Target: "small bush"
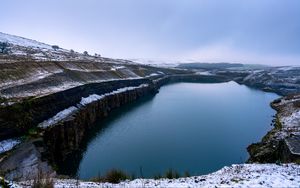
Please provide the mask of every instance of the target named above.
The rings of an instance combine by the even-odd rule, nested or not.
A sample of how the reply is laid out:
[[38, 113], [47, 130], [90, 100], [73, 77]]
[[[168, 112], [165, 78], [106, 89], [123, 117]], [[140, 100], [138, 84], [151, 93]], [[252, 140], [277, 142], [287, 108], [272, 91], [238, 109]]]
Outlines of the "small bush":
[[98, 182], [103, 182], [116, 183], [120, 183], [120, 182], [125, 180], [127, 179], [131, 179], [126, 173], [120, 170], [114, 169], [113, 169], [109, 171], [103, 176], [98, 175], [98, 176], [91, 179], [91, 181]]
[[0, 42], [0, 53], [7, 54], [9, 53], [9, 49], [8, 46], [9, 46], [7, 42]]
[[82, 53], [86, 56], [88, 56], [89, 55], [87, 51], [85, 51]]
[[171, 179], [175, 178], [179, 178], [180, 176], [180, 174], [176, 171], [172, 170], [174, 169], [170, 169], [166, 171], [168, 172], [165, 173], [165, 178]]
[[96, 57], [101, 57], [101, 55], [96, 53], [93, 55]]
[[129, 179], [129, 176], [125, 173], [120, 170], [119, 170], [114, 169], [110, 171], [105, 175], [105, 179], [107, 182], [114, 183], [119, 183], [119, 182], [124, 180]]
[[57, 45], [52, 45], [52, 47], [54, 50], [58, 50], [59, 48], [59, 46]]

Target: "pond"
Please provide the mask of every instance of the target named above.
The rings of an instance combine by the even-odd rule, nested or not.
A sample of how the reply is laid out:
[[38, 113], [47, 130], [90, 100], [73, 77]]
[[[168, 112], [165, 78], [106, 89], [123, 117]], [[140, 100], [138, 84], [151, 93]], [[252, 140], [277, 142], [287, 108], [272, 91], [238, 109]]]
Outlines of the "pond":
[[234, 82], [213, 84], [187, 83], [179, 83], [163, 86], [156, 96], [138, 101], [120, 108], [112, 113], [104, 120], [97, 122], [97, 126], [102, 128], [93, 133], [93, 137], [89, 141], [81, 156], [76, 172], [81, 179], [88, 179], [103, 174], [112, 169], [118, 169], [137, 176], [152, 177], [158, 174], [162, 174], [171, 168], [182, 174], [187, 171], [193, 175], [200, 175], [215, 171], [227, 165], [242, 163], [248, 159], [247, 146], [258, 141], [272, 128], [270, 125], [275, 112], [270, 106], [270, 102], [280, 96], [275, 94], [249, 88]]

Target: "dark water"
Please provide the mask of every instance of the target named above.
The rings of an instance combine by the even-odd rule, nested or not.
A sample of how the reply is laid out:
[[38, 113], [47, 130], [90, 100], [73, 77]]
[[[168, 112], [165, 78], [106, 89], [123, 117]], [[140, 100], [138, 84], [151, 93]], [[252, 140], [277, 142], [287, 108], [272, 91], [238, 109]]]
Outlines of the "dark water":
[[241, 86], [233, 82], [228, 83], [212, 84], [179, 83], [162, 87], [157, 95], [151, 99], [129, 105], [120, 109], [104, 121], [98, 122], [103, 127], [89, 143], [81, 161], [77, 172], [80, 178], [90, 178], [104, 173], [113, 168], [121, 169], [130, 174], [134, 173], [139, 176], [141, 167], [144, 177], [150, 177], [159, 173], [163, 173], [170, 168], [174, 169], [181, 173], [187, 171], [195, 175], [205, 174], [221, 168], [226, 165], [245, 162], [248, 156], [246, 149], [248, 145], [261, 139], [271, 127], [270, 123], [275, 112], [270, 108], [269, 103], [279, 95], [251, 89], [245, 86]]

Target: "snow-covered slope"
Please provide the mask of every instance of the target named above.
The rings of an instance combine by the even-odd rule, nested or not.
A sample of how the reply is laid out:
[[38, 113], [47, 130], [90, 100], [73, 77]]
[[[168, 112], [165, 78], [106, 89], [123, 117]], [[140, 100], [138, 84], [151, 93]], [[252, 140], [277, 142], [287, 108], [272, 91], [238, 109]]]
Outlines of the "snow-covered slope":
[[0, 53], [0, 106], [1, 104], [1, 99], [5, 99], [7, 104], [9, 103], [8, 99], [18, 100], [25, 97], [38, 96], [46, 95], [88, 83], [101, 82], [111, 80], [138, 79], [162, 72], [164, 74], [162, 69], [137, 64], [127, 60], [107, 58], [96, 56], [87, 55], [69, 50], [64, 49], [33, 40], [0, 32], [0, 42], [8, 44], [5, 53]]
[[0, 32], [0, 42], [8, 43], [8, 53], [6, 54], [0, 54], [0, 55], [4, 56], [5, 55], [10, 58], [14, 57], [15, 59], [18, 58], [23, 58], [35, 60], [48, 60], [46, 61], [53, 60], [57, 61], [76, 60], [99, 60], [100, 56], [93, 56], [87, 55], [69, 50], [63, 49], [56, 45], [51, 45], [36, 41], [36, 40], [29, 39], [21, 37]]
[[42, 43], [34, 40], [21, 37], [13, 35], [7, 34], [0, 32], [0, 42], [6, 42], [15, 45], [26, 47], [37, 48], [39, 48], [44, 49], [42, 48], [48, 49], [52, 49], [52, 46], [47, 44]]

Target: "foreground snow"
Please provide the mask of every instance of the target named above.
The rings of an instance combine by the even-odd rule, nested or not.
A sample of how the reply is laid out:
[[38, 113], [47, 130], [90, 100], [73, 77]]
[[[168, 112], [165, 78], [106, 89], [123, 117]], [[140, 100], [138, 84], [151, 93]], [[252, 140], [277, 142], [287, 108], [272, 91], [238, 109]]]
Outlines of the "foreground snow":
[[[300, 166], [295, 164], [285, 164], [281, 165], [271, 164], [242, 164], [238, 165], [233, 165], [229, 167], [225, 167], [218, 171], [207, 175], [197, 176], [184, 178], [174, 179], [161, 179], [157, 180], [151, 179], [138, 179], [131, 181], [127, 181], [117, 184], [105, 183], [85, 182], [69, 179], [58, 179], [54, 180], [56, 188], [63, 188], [80, 187], [84, 188], [97, 187], [110, 188], [153, 187], [223, 187], [299, 187], [300, 183]], [[30, 182], [24, 182], [20, 184], [24, 187], [30, 186]]]

